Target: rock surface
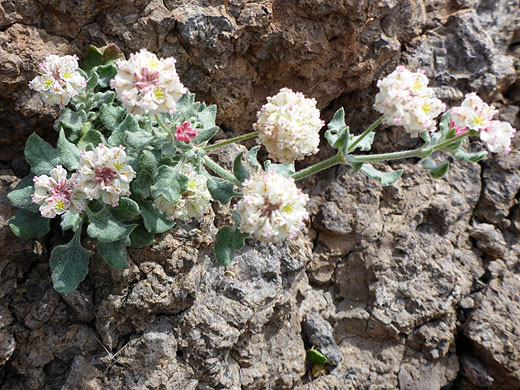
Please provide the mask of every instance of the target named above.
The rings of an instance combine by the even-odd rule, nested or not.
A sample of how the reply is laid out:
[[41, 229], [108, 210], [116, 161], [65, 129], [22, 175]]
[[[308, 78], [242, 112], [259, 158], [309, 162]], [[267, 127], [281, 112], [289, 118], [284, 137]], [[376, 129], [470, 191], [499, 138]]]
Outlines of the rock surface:
[[[89, 44], [117, 43], [127, 54], [144, 47], [163, 56], [176, 56], [182, 82], [201, 99], [218, 105], [220, 126], [230, 135], [247, 132], [261, 103], [284, 85], [316, 98], [326, 120], [341, 104], [347, 108], [347, 120], [354, 132], [374, 119], [375, 80], [402, 62], [424, 68], [439, 96], [452, 104], [473, 90], [499, 106], [501, 118], [519, 125], [520, 83], [517, 79], [520, 36], [519, 0], [379, 0], [375, 1], [275, 0], [132, 0], [110, 1], [0, 0], [0, 165], [0, 390], [5, 390], [242, 389], [320, 389], [423, 390], [492, 388], [499, 390], [520, 389], [520, 300], [519, 233], [520, 151], [504, 156], [488, 156], [480, 165], [454, 162], [446, 178], [434, 180], [413, 162], [392, 164], [391, 169], [405, 168], [404, 177], [388, 188], [344, 168], [331, 169], [302, 183], [311, 198], [309, 231], [281, 248], [249, 242], [227, 270], [218, 266], [210, 251], [217, 227], [227, 222], [226, 208], [216, 205], [199, 220], [179, 226], [160, 236], [151, 247], [130, 251], [130, 268], [121, 272], [110, 268], [98, 257], [92, 259], [88, 276], [75, 293], [59, 294], [51, 288], [47, 252], [63, 238], [57, 229], [41, 241], [17, 240], [8, 229], [8, 221], [14, 212], [5, 195], [28, 170], [23, 161], [23, 146], [28, 135], [34, 130], [51, 141], [56, 138], [51, 125], [58, 112], [48, 108], [26, 87], [46, 53], [81, 55]], [[377, 133], [375, 151], [416, 144], [396, 127]], [[330, 360], [320, 376], [305, 355], [313, 345]], [[239, 149], [229, 147], [215, 156], [228, 164]], [[332, 152], [324, 147], [319, 156], [328, 156]]]

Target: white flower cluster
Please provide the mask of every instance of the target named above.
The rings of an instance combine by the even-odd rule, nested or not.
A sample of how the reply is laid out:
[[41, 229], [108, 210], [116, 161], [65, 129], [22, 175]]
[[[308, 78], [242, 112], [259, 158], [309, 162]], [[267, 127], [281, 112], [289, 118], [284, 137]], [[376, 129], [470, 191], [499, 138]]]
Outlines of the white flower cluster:
[[207, 207], [211, 199], [211, 196], [207, 188], [207, 180], [206, 176], [199, 174], [188, 164], [183, 167], [183, 171], [188, 177], [188, 189], [182, 194], [181, 199], [177, 202], [169, 202], [162, 196], [157, 197], [154, 204], [156, 208], [164, 213], [169, 220], [181, 219], [182, 220], [188, 220], [202, 214]]
[[304, 222], [309, 215], [305, 207], [309, 197], [297, 188], [293, 179], [284, 177], [271, 170], [270, 172], [258, 174], [243, 183], [243, 197], [235, 206], [235, 210], [240, 216], [240, 231], [253, 234], [259, 241], [266, 242], [281, 243], [287, 238], [293, 238], [304, 226]]
[[316, 107], [316, 100], [307, 98], [301, 93], [296, 93], [288, 88], [282, 88], [277, 95], [267, 98], [268, 103], [263, 106], [257, 114], [257, 121], [253, 126], [255, 130], [259, 132], [258, 141], [265, 146], [271, 158], [280, 162], [291, 162], [302, 159], [308, 155], [317, 153], [320, 139], [319, 134], [320, 129], [324, 126], [324, 122], [320, 119], [320, 112]]
[[78, 64], [77, 57], [68, 55], [62, 57], [55, 55], [47, 55], [44, 62], [40, 63], [40, 76], [35, 77], [29, 84], [30, 88], [41, 93], [44, 101], [47, 105], [58, 105], [61, 107], [67, 105], [72, 97], [78, 95], [80, 91], [86, 87], [86, 81], [78, 71]]
[[142, 115], [148, 112], [153, 115], [163, 112], [174, 113], [176, 109], [176, 103], [187, 90], [180, 81], [175, 66], [176, 60], [172, 57], [160, 59], [154, 54], [142, 48], [138, 53], [132, 54], [129, 60], [120, 60], [116, 62], [117, 74], [111, 81], [111, 86], [115, 89], [117, 98], [123, 103], [130, 113]]
[[73, 175], [72, 179], [77, 189], [83, 193], [88, 200], [100, 199], [106, 204], [117, 206], [120, 196], [126, 195], [130, 195], [130, 183], [136, 175], [132, 167], [126, 164], [126, 154], [123, 146], [108, 148], [102, 143], [92, 151], [81, 151], [80, 166], [78, 172]]
[[35, 191], [32, 197], [32, 201], [40, 206], [39, 210], [42, 216], [46, 218], [53, 218], [57, 215], [60, 215], [68, 211], [75, 214], [82, 212], [85, 206], [85, 202], [82, 194], [77, 192], [72, 179], [67, 179], [67, 171], [60, 165], [50, 171], [50, 176], [46, 175], [37, 176], [33, 178]]
[[432, 88], [427, 87], [428, 79], [423, 72], [412, 72], [408, 70], [403, 66], [399, 66], [395, 71], [377, 83], [381, 91], [376, 95], [374, 108], [384, 115], [383, 123], [390, 125], [396, 125], [404, 127], [405, 131], [414, 137], [425, 131], [432, 132], [436, 130], [436, 122], [434, 119], [446, 109], [445, 105], [438, 99], [434, 97], [434, 93]]
[[464, 100], [461, 105], [450, 110], [451, 118], [451, 126], [455, 128], [457, 136], [471, 130], [479, 132], [480, 138], [486, 145], [489, 151], [495, 153], [502, 152], [508, 154], [511, 150], [511, 140], [516, 131], [509, 123], [491, 119], [498, 112], [495, 108], [483, 102], [481, 98], [474, 93], [471, 93], [466, 95]]

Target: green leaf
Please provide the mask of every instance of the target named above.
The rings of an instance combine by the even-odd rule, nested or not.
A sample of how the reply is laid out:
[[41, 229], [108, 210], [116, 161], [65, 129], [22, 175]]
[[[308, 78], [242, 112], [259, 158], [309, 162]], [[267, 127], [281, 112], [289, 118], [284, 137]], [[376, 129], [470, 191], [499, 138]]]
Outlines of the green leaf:
[[203, 103], [200, 108], [197, 114], [198, 119], [204, 129], [212, 129], [215, 127], [215, 123], [217, 111], [216, 105], [207, 106], [207, 108]]
[[[373, 131], [369, 133], [356, 145], [352, 151], [356, 149], [360, 149], [362, 151], [369, 151], [374, 140], [375, 134]], [[357, 139], [362, 135], [356, 136], [354, 136], [350, 135], [348, 144], [350, 145], [357, 141]]]
[[99, 108], [104, 104], [109, 104], [113, 103], [115, 96], [115, 92], [111, 91], [108, 91], [104, 92], [98, 92], [92, 95], [92, 103], [95, 108]]
[[115, 44], [111, 43], [99, 49], [91, 44], [87, 50], [86, 58], [82, 65], [83, 69], [88, 72], [94, 67], [100, 65], [108, 63], [112, 63], [120, 58], [124, 58], [124, 56], [120, 49], [115, 45]]
[[138, 203], [130, 198], [126, 197], [121, 197], [117, 206], [111, 209], [113, 216], [120, 220], [126, 221], [134, 219], [140, 215], [140, 211]]
[[142, 225], [138, 225], [130, 235], [131, 242], [130, 246], [134, 248], [142, 248], [153, 244], [155, 235], [146, 230], [146, 228]]
[[431, 176], [434, 178], [440, 178], [444, 176], [448, 170], [449, 168], [449, 162], [446, 162], [441, 164], [437, 164], [429, 157], [425, 157], [421, 162], [423, 168], [429, 171], [430, 171]]
[[229, 226], [223, 226], [218, 232], [216, 236], [214, 250], [216, 257], [217, 261], [224, 266], [228, 266], [230, 265], [234, 255], [234, 252], [244, 247], [245, 243], [245, 238], [249, 237], [249, 234], [239, 232], [238, 230], [233, 228]]
[[125, 117], [127, 113], [125, 109], [121, 107], [109, 104], [101, 106], [99, 118], [106, 129], [112, 132], [114, 132], [118, 130]]
[[51, 251], [50, 266], [52, 273], [52, 277], [54, 289], [59, 292], [69, 292], [75, 290], [81, 281], [83, 281], [88, 272], [88, 266], [90, 255], [88, 251], [81, 246], [80, 239], [81, 229], [78, 229], [74, 235], [73, 239], [68, 244], [57, 246]]
[[19, 182], [13, 190], [7, 195], [8, 199], [13, 206], [21, 209], [25, 209], [36, 213], [39, 212], [39, 206], [32, 201], [32, 196], [34, 192], [34, 183], [33, 181], [34, 175], [30, 174]]
[[130, 184], [132, 193], [142, 198], [147, 198], [150, 194], [150, 188], [153, 184], [153, 178], [149, 174], [145, 172], [140, 172], [137, 176]]
[[133, 224], [126, 224], [122, 223], [115, 218], [109, 210], [105, 207], [100, 211], [96, 213], [89, 211], [87, 213], [90, 222], [87, 229], [87, 232], [89, 236], [103, 242], [111, 242], [123, 239], [131, 233], [137, 225]]
[[19, 209], [9, 222], [9, 226], [12, 232], [18, 237], [26, 239], [31, 238], [38, 238], [43, 236], [50, 231], [50, 219], [41, 217], [40, 213], [36, 213], [23, 209]]
[[273, 171], [285, 177], [290, 177], [293, 173], [294, 175], [295, 171], [294, 162], [288, 163], [276, 164], [272, 164], [270, 160], [266, 160], [264, 164], [266, 172]]
[[67, 230], [72, 229], [73, 231], [77, 231], [82, 225], [82, 221], [83, 219], [82, 214], [75, 214], [69, 211], [65, 212], [67, 213], [62, 214], [61, 218], [62, 220], [60, 224], [63, 230]]
[[457, 160], [462, 161], [466, 161], [477, 162], [486, 157], [488, 153], [487, 151], [483, 151], [472, 153], [465, 152], [460, 149], [459, 149], [452, 151], [452, 154]]
[[126, 133], [140, 132], [140, 128], [138, 122], [132, 114], [128, 114], [123, 121], [112, 134], [108, 139], [108, 143], [113, 146], [118, 146], [124, 144]]
[[99, 79], [99, 77], [97, 73], [93, 70], [92, 69], [89, 79], [87, 80], [87, 84], [86, 86], [87, 90], [93, 90], [97, 87]]
[[348, 132], [348, 128], [345, 123], [344, 114], [344, 108], [339, 108], [341, 109], [337, 110], [332, 119], [327, 125], [328, 129], [325, 133], [325, 137], [329, 143], [331, 147], [337, 149], [345, 144], [348, 139], [348, 134], [345, 138], [345, 130]]
[[420, 133], [420, 137], [422, 138], [426, 145], [425, 146], [429, 145], [430, 144], [432, 139], [431, 140], [430, 132], [428, 131], [424, 131]]
[[129, 266], [127, 260], [127, 254], [126, 247], [130, 245], [131, 241], [129, 237], [113, 242], [98, 242], [97, 248], [98, 252], [105, 260], [109, 265], [116, 269], [127, 269]]
[[93, 73], [95, 72], [98, 76], [98, 85], [102, 88], [108, 88], [110, 85], [110, 80], [114, 77], [115, 77], [117, 73], [117, 69], [112, 65], [110, 64], [106, 64], [108, 65], [100, 65], [93, 69]]
[[135, 149], [141, 150], [148, 146], [156, 137], [150, 134], [145, 131], [140, 130], [136, 132], [125, 132], [125, 143]]
[[319, 351], [314, 349], [309, 349], [307, 352], [307, 357], [312, 363], [317, 364], [323, 365], [327, 362], [327, 358]]
[[451, 129], [450, 128], [449, 124], [450, 120], [450, 116], [449, 112], [446, 112], [446, 113], [442, 115], [441, 120], [439, 126], [440, 132], [442, 136], [442, 138], [448, 138]]
[[254, 170], [256, 172], [257, 172], [261, 169], [261, 165], [258, 162], [257, 158], [257, 154], [261, 146], [257, 145], [250, 149], [247, 156], [247, 160], [249, 164]]
[[188, 177], [177, 170], [168, 166], [161, 166], [159, 169], [156, 182], [150, 189], [151, 194], [154, 199], [162, 195], [169, 202], [176, 202], [180, 200], [181, 196], [188, 188]]
[[220, 178], [209, 176], [207, 183], [207, 187], [213, 199], [218, 201], [224, 205], [229, 203], [232, 197], [239, 195], [234, 190], [234, 184], [226, 180]]
[[240, 152], [235, 158], [233, 164], [233, 172], [235, 176], [241, 183], [245, 181], [243, 180], [248, 180], [250, 177], [248, 170], [243, 166], [242, 161], [243, 152]]
[[154, 234], [163, 233], [171, 229], [175, 225], [175, 221], [168, 220], [164, 213], [154, 207], [153, 202], [145, 200], [147, 201], [139, 201], [140, 208], [143, 221], [145, 227], [147, 231]]
[[393, 184], [402, 176], [403, 170], [401, 169], [395, 171], [389, 172], [382, 172], [376, 169], [369, 163], [364, 163], [360, 170], [362, 172], [371, 178], [379, 180], [383, 186], [388, 186]]
[[218, 131], [218, 128], [219, 127], [215, 126], [207, 129], [202, 129], [198, 130], [198, 133], [196, 137], [192, 140], [193, 144], [198, 145], [208, 141], [213, 138]]
[[141, 171], [149, 174], [154, 179], [158, 173], [158, 161], [155, 155], [152, 151], [146, 150], [141, 153], [139, 159]]
[[74, 111], [67, 108], [63, 108], [60, 112], [58, 120], [56, 122], [55, 128], [58, 132], [62, 128], [70, 130], [73, 132], [80, 132], [88, 118], [87, 114], [84, 110]]
[[80, 152], [76, 145], [70, 142], [66, 139], [65, 134], [63, 129], [61, 129], [59, 135], [57, 146], [58, 153], [62, 164], [70, 171], [73, 171], [79, 168], [80, 158], [81, 157]]
[[49, 174], [51, 170], [61, 163], [57, 150], [53, 148], [50, 144], [45, 141], [35, 133], [34, 133], [28, 138], [25, 149], [25, 155], [26, 159], [31, 166], [31, 171], [36, 175]]
[[78, 149], [83, 150], [88, 150], [89, 148], [93, 148], [97, 147], [101, 143], [106, 144], [106, 140], [102, 133], [96, 130], [89, 130], [81, 137], [77, 144]]

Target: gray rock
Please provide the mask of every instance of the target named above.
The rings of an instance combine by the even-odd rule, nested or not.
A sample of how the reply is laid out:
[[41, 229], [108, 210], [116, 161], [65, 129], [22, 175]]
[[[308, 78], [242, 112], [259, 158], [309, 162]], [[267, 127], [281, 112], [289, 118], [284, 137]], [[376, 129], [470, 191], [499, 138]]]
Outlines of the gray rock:
[[333, 366], [337, 366], [342, 360], [341, 352], [334, 339], [332, 326], [329, 323], [316, 313], [307, 313], [303, 327], [304, 331], [310, 343], [327, 358], [327, 362]]

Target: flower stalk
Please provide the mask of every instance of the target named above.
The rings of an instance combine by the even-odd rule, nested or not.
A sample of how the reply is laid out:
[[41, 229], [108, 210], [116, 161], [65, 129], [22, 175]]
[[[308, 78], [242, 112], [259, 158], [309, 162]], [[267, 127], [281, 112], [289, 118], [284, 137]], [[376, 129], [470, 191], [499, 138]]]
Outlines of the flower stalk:
[[225, 141], [220, 142], [210, 145], [201, 148], [205, 151], [213, 150], [214, 149], [227, 145], [234, 143], [240, 142], [248, 139], [257, 137], [259, 132], [255, 131], [244, 135], [225, 140]]

